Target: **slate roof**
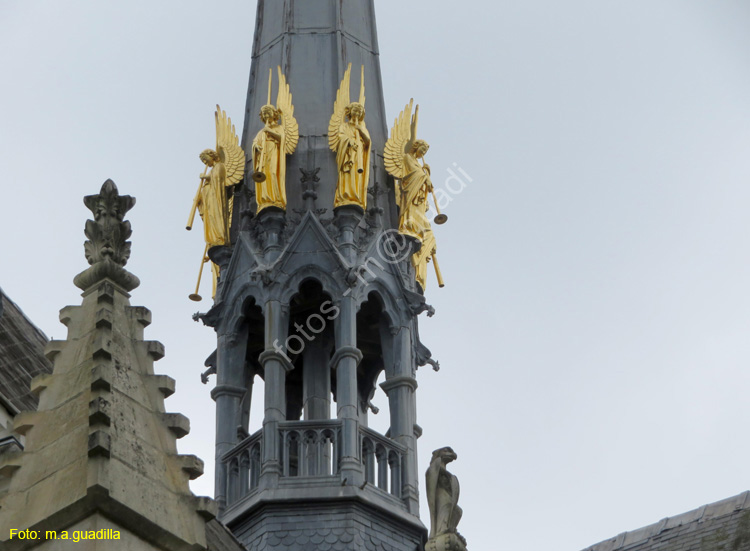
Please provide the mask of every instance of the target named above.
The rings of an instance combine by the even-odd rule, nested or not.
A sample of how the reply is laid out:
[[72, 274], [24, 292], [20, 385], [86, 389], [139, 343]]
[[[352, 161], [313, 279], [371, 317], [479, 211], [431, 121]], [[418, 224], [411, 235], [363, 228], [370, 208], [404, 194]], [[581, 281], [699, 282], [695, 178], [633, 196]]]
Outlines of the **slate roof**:
[[316, 529], [290, 529], [264, 533], [261, 537], [250, 543], [251, 549], [261, 551], [287, 551], [292, 549], [296, 551], [397, 551], [404, 548], [405, 539], [400, 535], [396, 533], [381, 534], [376, 532], [368, 533], [353, 527], [343, 527], [326, 526]]
[[18, 306], [7, 297], [0, 288], [0, 403], [12, 412], [35, 410], [37, 406], [37, 399], [30, 391], [30, 383], [32, 378], [40, 374], [52, 372], [52, 365], [44, 356], [43, 351], [48, 339], [23, 313]]
[[750, 551], [750, 492], [745, 492], [737, 496], [729, 498], [671, 518], [666, 518], [659, 522], [634, 531], [622, 533], [616, 537], [588, 547], [585, 551]]

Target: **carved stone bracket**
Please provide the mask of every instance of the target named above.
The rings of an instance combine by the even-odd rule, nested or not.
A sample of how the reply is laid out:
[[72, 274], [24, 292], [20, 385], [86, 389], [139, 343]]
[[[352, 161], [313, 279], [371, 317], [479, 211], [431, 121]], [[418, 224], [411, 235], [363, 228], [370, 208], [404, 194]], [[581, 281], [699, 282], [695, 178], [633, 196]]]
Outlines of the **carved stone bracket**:
[[202, 322], [206, 326], [212, 327], [216, 328], [221, 321], [222, 312], [221, 309], [218, 305], [211, 308], [207, 313], [203, 313], [199, 312], [195, 313], [192, 318], [196, 322]]
[[440, 371], [440, 366], [439, 362], [432, 358], [432, 354], [430, 350], [420, 342], [418, 342], [415, 348], [416, 356], [416, 362], [418, 367], [426, 365], [431, 365], [434, 371]]
[[204, 361], [204, 366], [209, 368], [201, 374], [201, 381], [204, 385], [208, 383], [208, 376], [217, 374], [217, 352], [216, 350]]

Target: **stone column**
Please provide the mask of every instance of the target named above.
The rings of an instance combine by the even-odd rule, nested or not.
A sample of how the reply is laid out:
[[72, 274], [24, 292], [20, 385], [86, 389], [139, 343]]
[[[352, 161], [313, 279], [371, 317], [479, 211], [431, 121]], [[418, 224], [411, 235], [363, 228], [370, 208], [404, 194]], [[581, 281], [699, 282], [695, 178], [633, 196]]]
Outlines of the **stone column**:
[[257, 216], [266, 233], [266, 239], [264, 249], [265, 262], [270, 265], [280, 256], [282, 249], [282, 234], [286, 220], [285, 212], [275, 207], [267, 207]]
[[303, 353], [303, 404], [305, 420], [324, 420], [330, 418], [331, 387], [331, 375], [329, 361], [329, 347], [322, 341], [323, 335], [307, 343]]
[[286, 396], [285, 391], [286, 375], [293, 367], [286, 353], [285, 343], [288, 329], [288, 314], [278, 300], [270, 300], [266, 303], [265, 322], [265, 351], [258, 357], [264, 369], [265, 381], [263, 433], [263, 451], [260, 486], [264, 488], [277, 488], [282, 471], [280, 452], [279, 429], [279, 423], [286, 419]]
[[352, 264], [356, 259], [357, 253], [357, 248], [355, 242], [355, 230], [362, 218], [363, 214], [361, 207], [354, 205], [345, 205], [335, 209], [335, 216], [334, 221], [339, 230], [339, 234], [338, 243], [340, 251], [345, 258]]
[[341, 300], [340, 306], [341, 312], [337, 320], [336, 333], [336, 341], [337, 349], [331, 361], [331, 365], [336, 372], [337, 404], [337, 418], [342, 422], [341, 444], [340, 442], [341, 456], [340, 471], [345, 484], [361, 486], [364, 481], [364, 473], [360, 458], [359, 439], [358, 392], [357, 383], [357, 367], [362, 358], [362, 354], [356, 347], [356, 304], [352, 296], [344, 296]]
[[391, 422], [390, 437], [407, 448], [407, 455], [404, 459], [402, 467], [403, 476], [402, 481], [401, 496], [407, 505], [410, 512], [415, 515], [419, 514], [417, 448], [415, 429], [416, 423], [416, 396], [417, 382], [413, 375], [413, 363], [411, 341], [411, 334], [408, 328], [401, 328], [394, 338], [394, 344], [396, 363], [396, 374], [387, 379], [381, 386], [388, 396]]
[[224, 510], [227, 504], [227, 486], [228, 474], [221, 458], [237, 444], [237, 428], [243, 425], [243, 399], [247, 391], [245, 368], [245, 359], [248, 334], [219, 334], [217, 352], [217, 384], [210, 394], [216, 404], [216, 435], [215, 492], [220, 511]]

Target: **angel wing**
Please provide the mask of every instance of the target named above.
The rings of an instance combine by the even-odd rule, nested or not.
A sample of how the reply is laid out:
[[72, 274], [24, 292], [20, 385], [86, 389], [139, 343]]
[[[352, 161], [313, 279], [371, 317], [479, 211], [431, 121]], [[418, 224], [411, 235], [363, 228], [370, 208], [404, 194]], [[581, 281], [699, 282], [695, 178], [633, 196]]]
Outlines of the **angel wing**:
[[294, 153], [299, 139], [299, 127], [294, 115], [294, 107], [292, 103], [292, 95], [285, 77], [282, 72], [280, 67], [278, 67], [279, 87], [277, 98], [276, 107], [281, 113], [281, 117], [285, 135], [285, 149], [284, 153], [288, 155]]
[[333, 113], [329, 123], [328, 135], [329, 139], [329, 147], [334, 152], [338, 150], [339, 140], [339, 129], [344, 119], [345, 108], [350, 104], [350, 91], [351, 69], [352, 65], [350, 62], [343, 78], [335, 100]]
[[239, 139], [230, 118], [217, 105], [215, 114], [216, 119], [217, 146], [216, 150], [226, 170], [226, 186], [233, 185], [241, 181], [244, 175], [245, 165], [245, 155], [243, 150], [239, 145]]
[[409, 103], [395, 120], [394, 125], [391, 130], [391, 134], [385, 145], [385, 149], [384, 154], [386, 171], [397, 179], [401, 179], [406, 176], [403, 155], [408, 152], [416, 138], [415, 132], [416, 130], [412, 117], [413, 99]]

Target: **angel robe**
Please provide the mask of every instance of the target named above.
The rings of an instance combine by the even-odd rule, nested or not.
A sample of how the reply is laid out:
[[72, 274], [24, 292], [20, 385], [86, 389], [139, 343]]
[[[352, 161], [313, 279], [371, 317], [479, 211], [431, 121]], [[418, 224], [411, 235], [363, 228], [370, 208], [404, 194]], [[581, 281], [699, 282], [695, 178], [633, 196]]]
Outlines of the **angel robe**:
[[346, 205], [357, 205], [365, 209], [366, 207], [369, 172], [370, 148], [371, 142], [369, 134], [364, 126], [358, 127], [349, 121], [340, 125], [338, 133], [337, 163], [338, 173], [338, 182], [334, 204], [334, 208]]
[[197, 206], [204, 225], [205, 240], [208, 247], [226, 245], [229, 240], [229, 222], [230, 216], [226, 185], [226, 168], [224, 163], [216, 162], [201, 186]]
[[253, 168], [254, 172], [262, 172], [266, 178], [264, 182], [256, 182], [256, 199], [258, 206], [258, 213], [268, 207], [275, 207], [285, 210], [287, 203], [285, 184], [286, 158], [286, 135], [282, 125], [276, 125], [272, 127], [266, 126], [257, 134], [252, 146]]
[[427, 268], [427, 264], [432, 259], [432, 255], [436, 253], [436, 241], [430, 226], [424, 230], [422, 240], [422, 245], [420, 250], [412, 256], [412, 265], [414, 266], [416, 274], [416, 279], [422, 290], [426, 291]]
[[429, 174], [429, 169], [421, 166], [416, 158], [410, 154], [405, 154], [403, 158], [405, 177], [401, 180], [400, 187], [399, 207], [400, 211], [399, 232], [422, 241], [424, 232], [430, 230], [430, 224], [426, 216], [428, 205], [428, 195], [432, 189], [432, 185]]

